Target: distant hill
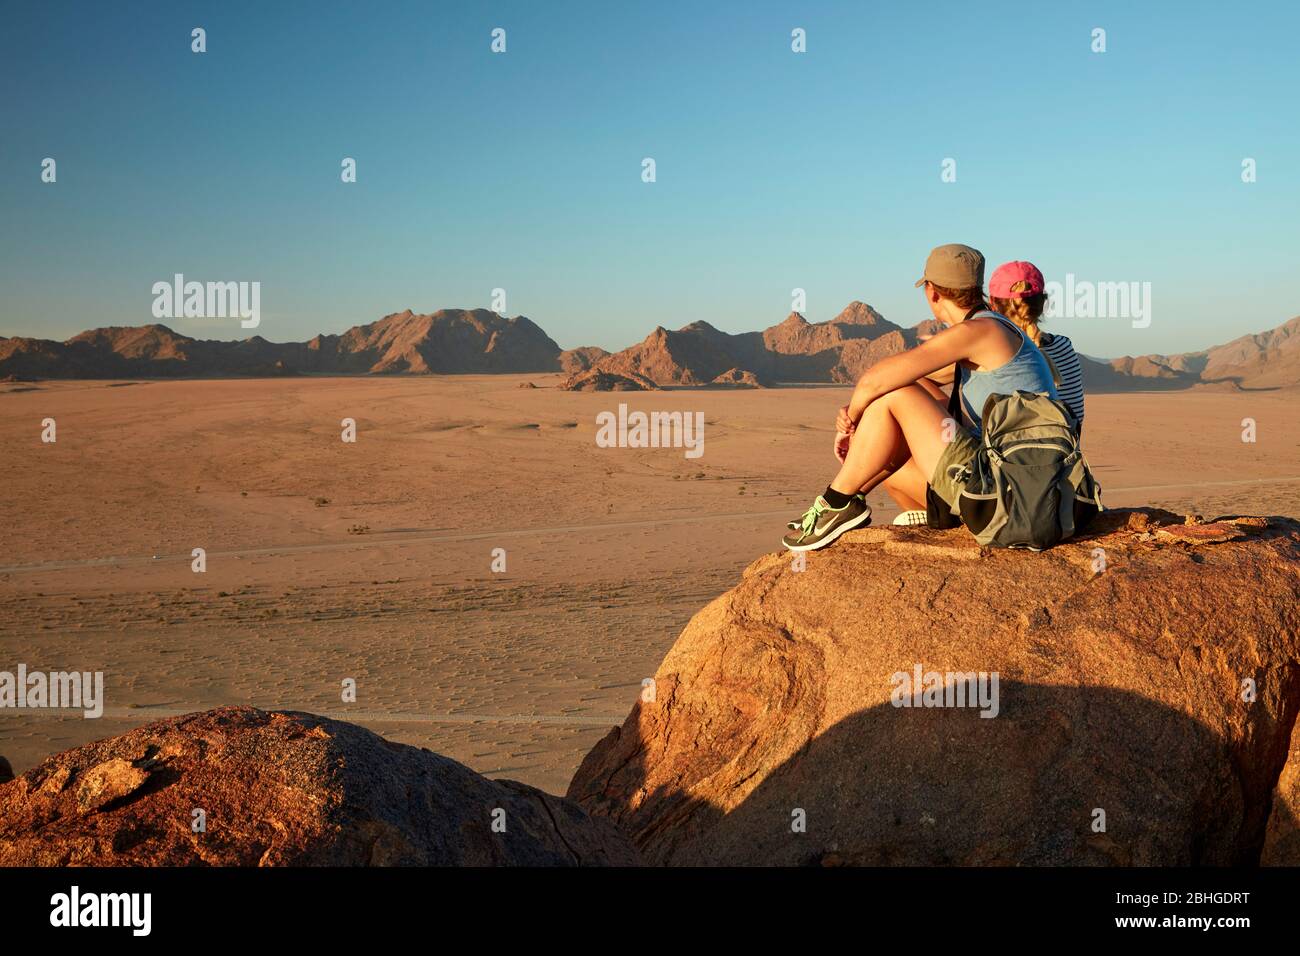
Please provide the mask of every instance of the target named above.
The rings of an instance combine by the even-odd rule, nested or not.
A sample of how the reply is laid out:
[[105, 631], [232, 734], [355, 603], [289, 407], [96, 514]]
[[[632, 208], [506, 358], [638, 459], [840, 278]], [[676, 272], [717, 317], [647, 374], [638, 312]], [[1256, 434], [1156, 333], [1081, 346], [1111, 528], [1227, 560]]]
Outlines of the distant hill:
[[660, 385], [700, 385], [712, 383], [724, 374], [738, 375], [749, 371], [757, 381], [786, 382], [851, 382], [878, 360], [916, 345], [918, 331], [894, 325], [865, 303], [853, 302], [831, 321], [810, 324], [800, 313], [791, 313], [784, 321], [761, 332], [727, 334], [700, 320], [673, 332], [659, 326], [639, 344], [599, 360], [594, 368], [615, 374], [643, 376]]
[[1256, 387], [1273, 387], [1300, 384], [1300, 315], [1272, 330], [1252, 335], [1243, 336], [1204, 352], [1180, 357], [1188, 361], [1197, 361], [1193, 357], [1205, 356], [1205, 364], [1200, 371], [1200, 378], [1205, 382], [1231, 381]]
[[[798, 312], [762, 332], [727, 334], [699, 321], [674, 332], [658, 328], [642, 342], [598, 361], [593, 368], [616, 374], [643, 376], [660, 385], [694, 385], [712, 383], [722, 372], [750, 372], [763, 382], [853, 382], [877, 361], [915, 346], [924, 337], [942, 330], [932, 318], [906, 329], [893, 324], [865, 303], [853, 302], [831, 321], [811, 324]], [[1300, 385], [1300, 320], [1300, 316], [1271, 331], [1241, 337], [1207, 350], [1173, 355], [1148, 355], [1107, 360], [1081, 356], [1086, 388], [1094, 392], [1180, 389], [1193, 388], [1247, 389]]]
[[560, 352], [559, 360], [562, 371], [569, 374], [579, 373], [590, 369], [599, 361], [610, 354], [604, 349], [593, 346], [586, 346]]
[[1300, 385], [1300, 315], [1269, 331], [1243, 336], [1207, 350], [1169, 355], [1149, 355], [1108, 360], [1083, 359], [1086, 387], [1095, 391], [1177, 389], [1195, 387], [1258, 389]]
[[[338, 335], [319, 335], [305, 343], [272, 343], [259, 336], [237, 342], [198, 340], [161, 325], [94, 329], [62, 342], [25, 338], [0, 338], [0, 377], [87, 378], [213, 376], [256, 376], [307, 373], [353, 374], [539, 372], [562, 371], [566, 354], [542, 329], [526, 317], [504, 318], [491, 311], [448, 309], [431, 314], [397, 313]], [[590, 363], [590, 357], [581, 354], [573, 361]]]
[[[421, 374], [562, 372], [574, 383], [641, 382], [658, 386], [790, 383], [851, 383], [876, 362], [915, 346], [921, 338], [939, 330], [932, 318], [908, 329], [892, 323], [866, 303], [854, 301], [832, 320], [811, 324], [799, 312], [760, 332], [726, 333], [701, 320], [672, 331], [659, 326], [641, 342], [613, 354], [593, 346], [564, 350], [527, 317], [506, 318], [487, 310], [444, 309], [430, 314], [396, 313], [337, 335], [319, 335], [305, 343], [272, 343], [259, 336], [235, 342], [194, 339], [161, 325], [93, 329], [65, 341], [0, 336], [0, 379], [276, 376], [303, 374]], [[1244, 336], [1207, 350], [1170, 355], [1148, 355], [1107, 360], [1082, 356], [1086, 387], [1093, 392], [1200, 388], [1245, 389], [1300, 385], [1300, 320], [1299, 316], [1270, 331]]]

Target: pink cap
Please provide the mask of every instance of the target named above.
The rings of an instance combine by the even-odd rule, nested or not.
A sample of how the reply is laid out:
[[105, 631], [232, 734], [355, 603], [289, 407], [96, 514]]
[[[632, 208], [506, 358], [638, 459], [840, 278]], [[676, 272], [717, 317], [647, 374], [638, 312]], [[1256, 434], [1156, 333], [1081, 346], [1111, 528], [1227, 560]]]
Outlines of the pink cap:
[[[1021, 261], [1012, 261], [999, 266], [989, 279], [989, 296], [1002, 299], [1022, 298], [1042, 293], [1045, 287], [1044, 278], [1039, 269], [1029, 262]], [[1013, 284], [1023, 281], [1030, 287], [1025, 291], [1015, 292], [1011, 291]]]

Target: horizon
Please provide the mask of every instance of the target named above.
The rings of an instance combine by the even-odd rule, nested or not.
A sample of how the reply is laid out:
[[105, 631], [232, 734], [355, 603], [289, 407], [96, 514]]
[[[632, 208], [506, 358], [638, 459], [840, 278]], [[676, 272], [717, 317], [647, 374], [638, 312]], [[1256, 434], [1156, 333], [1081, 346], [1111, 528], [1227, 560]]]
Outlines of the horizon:
[[[1300, 211], [1300, 136], [1284, 71], [1300, 10], [1269, 2], [1246, 18], [1204, 6], [1131, 10], [1118, 3], [1017, 15], [1018, 6], [873, 11], [836, 3], [810, 11], [738, 8], [609, 11], [586, 3], [551, 12], [511, 3], [484, 10], [397, 3], [378, 15], [352, 8], [317, 16], [240, 4], [153, 8], [146, 19], [90, 4], [18, 8], [0, 41], [13, 147], [0, 154], [0, 199], [9, 220], [0, 251], [5, 334], [65, 340], [89, 325], [147, 325], [151, 284], [178, 271], [206, 281], [258, 281], [265, 288], [262, 335], [283, 342], [348, 328], [377, 301], [490, 303], [504, 289], [506, 314], [544, 315], [560, 347], [639, 340], [647, 328], [706, 320], [725, 332], [747, 331], [755, 315], [788, 315], [796, 288], [806, 292], [805, 314], [825, 316], [864, 286], [878, 292], [875, 307], [905, 328], [929, 316], [912, 285], [931, 247], [951, 240], [975, 244], [994, 266], [1013, 257], [1035, 260], [1049, 280], [1150, 283], [1150, 325], [1138, 329], [1122, 318], [1062, 320], [1056, 327], [1091, 355], [1175, 354], [1268, 328], [1300, 310], [1291, 288], [1294, 259], [1288, 225]], [[956, 98], [972, 48], [983, 54], [969, 103]], [[220, 321], [183, 334], [235, 340], [243, 330]], [[1021, 39], [1011, 51], [996, 28], [1013, 19]], [[206, 29], [206, 52], [191, 52], [191, 28]], [[507, 29], [506, 53], [492, 53], [490, 32]], [[57, 181], [41, 182], [43, 159], [57, 160]], [[792, 51], [792, 29], [806, 30], [806, 53]], [[356, 182], [342, 182], [342, 160], [356, 160]], [[645, 157], [656, 159], [656, 181], [641, 181]], [[1105, 52], [1092, 52], [1094, 28], [1105, 29]], [[1258, 172], [1243, 182], [1246, 158]]]
[[[431, 316], [443, 312], [461, 312], [486, 311], [506, 320], [525, 319], [539, 328], [564, 351], [593, 347], [615, 354], [642, 342], [658, 328], [679, 333], [691, 324], [703, 323], [730, 335], [757, 334], [774, 327], [796, 314], [812, 325], [826, 324], [857, 303], [871, 309], [887, 321], [904, 329], [913, 328], [929, 320], [924, 319], [907, 326], [894, 321], [865, 299], [853, 299], [828, 319], [816, 320], [793, 310], [781, 320], [761, 327], [734, 331], [720, 329], [706, 319], [696, 319], [675, 328], [659, 325], [624, 345], [613, 348], [591, 342], [568, 346], [562, 345], [541, 320], [526, 314], [502, 315], [484, 307], [446, 306], [425, 313], [409, 308], [387, 313], [369, 322], [354, 323], [336, 332], [321, 331], [299, 339], [274, 339], [257, 332], [241, 337], [210, 337], [188, 333], [164, 321], [155, 320], [131, 326], [90, 326], [62, 339], [52, 340], [64, 343], [81, 334], [102, 330], [159, 327], [179, 335], [201, 341], [237, 343], [259, 338], [272, 344], [289, 344], [306, 342], [317, 336], [341, 336], [352, 329], [369, 326], [391, 317], [407, 313]], [[1264, 329], [1242, 332], [1222, 341], [1199, 347], [1186, 348], [1174, 353], [1131, 353], [1119, 355], [1098, 355], [1079, 349], [1079, 353], [1095, 360], [1108, 361], [1154, 355], [1160, 357], [1205, 352], [1240, 338], [1265, 334], [1275, 330], [1300, 317], [1296, 314]], [[0, 334], [0, 340], [7, 338], [34, 338], [29, 336]]]

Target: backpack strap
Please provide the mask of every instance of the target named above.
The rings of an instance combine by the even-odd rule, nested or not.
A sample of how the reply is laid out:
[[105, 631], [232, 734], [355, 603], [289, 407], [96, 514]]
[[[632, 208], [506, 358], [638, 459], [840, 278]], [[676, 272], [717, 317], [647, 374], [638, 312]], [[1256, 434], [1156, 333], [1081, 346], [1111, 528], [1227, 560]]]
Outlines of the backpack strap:
[[[992, 408], [999, 399], [1007, 398], [1008, 396], [998, 393], [991, 393], [987, 398], [983, 408], [980, 413], [981, 419], [981, 424], [986, 421]], [[992, 449], [990, 437], [990, 429], [981, 427], [981, 437], [985, 446]]]
[[947, 410], [949, 417], [960, 426], [962, 420], [961, 405], [962, 370], [958, 362], [954, 366], [955, 373], [952, 387], [949, 398]]

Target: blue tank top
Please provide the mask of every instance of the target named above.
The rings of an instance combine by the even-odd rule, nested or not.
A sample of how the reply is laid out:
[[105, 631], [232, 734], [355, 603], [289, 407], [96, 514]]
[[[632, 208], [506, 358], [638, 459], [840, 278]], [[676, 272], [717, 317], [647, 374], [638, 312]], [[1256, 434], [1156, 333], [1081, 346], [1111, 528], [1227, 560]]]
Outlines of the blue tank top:
[[989, 371], [970, 371], [958, 364], [957, 370], [962, 384], [962, 405], [970, 427], [976, 435], [980, 434], [981, 415], [989, 394], [1011, 394], [1017, 390], [1045, 394], [1054, 399], [1058, 397], [1050, 366], [1037, 346], [1013, 323], [997, 312], [981, 311], [969, 318], [991, 317], [1015, 331], [1020, 337], [1021, 343], [1017, 353], [1003, 365]]

